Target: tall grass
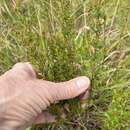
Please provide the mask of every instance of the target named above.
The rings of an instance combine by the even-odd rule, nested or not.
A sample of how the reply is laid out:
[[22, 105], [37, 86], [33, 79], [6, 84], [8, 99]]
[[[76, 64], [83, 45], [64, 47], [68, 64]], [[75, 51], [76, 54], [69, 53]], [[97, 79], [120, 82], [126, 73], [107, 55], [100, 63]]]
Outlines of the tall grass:
[[128, 121], [130, 117], [130, 92], [129, 88], [130, 82], [130, 38], [130, 5], [129, 0], [74, 0], [25, 0], [16, 2], [16, 7], [12, 5], [11, 1], [5, 0], [1, 0], [0, 3], [0, 71], [1, 75], [16, 63], [22, 61], [30, 61], [37, 69], [41, 78], [52, 81], [58, 82], [65, 81], [78, 76], [83, 75], [89, 76], [92, 82], [90, 98], [82, 103], [79, 103], [77, 99], [69, 101], [65, 101], [59, 104], [53, 105], [50, 109], [50, 111], [58, 116], [59, 120], [58, 122], [54, 124], [33, 126], [32, 130], [47, 129], [54, 129], [59, 130], [66, 129], [71, 130], [75, 129], [80, 130], [122, 130], [129, 129]]

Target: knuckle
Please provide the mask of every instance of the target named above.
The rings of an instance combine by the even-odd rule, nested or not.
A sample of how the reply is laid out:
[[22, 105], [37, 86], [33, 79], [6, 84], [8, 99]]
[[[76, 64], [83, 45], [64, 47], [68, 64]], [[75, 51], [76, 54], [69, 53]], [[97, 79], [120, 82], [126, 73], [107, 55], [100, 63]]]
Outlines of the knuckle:
[[68, 87], [66, 90], [65, 97], [70, 98], [74, 98], [76, 94], [76, 92], [73, 87]]
[[70, 87], [70, 92], [71, 98], [73, 98], [77, 96], [77, 92], [75, 88], [76, 87]]
[[32, 66], [29, 62], [20, 62], [16, 64], [15, 64], [13, 68], [12, 68], [15, 72], [20, 73], [25, 73], [23, 74], [27, 75], [32, 78], [36, 78], [36, 73]]

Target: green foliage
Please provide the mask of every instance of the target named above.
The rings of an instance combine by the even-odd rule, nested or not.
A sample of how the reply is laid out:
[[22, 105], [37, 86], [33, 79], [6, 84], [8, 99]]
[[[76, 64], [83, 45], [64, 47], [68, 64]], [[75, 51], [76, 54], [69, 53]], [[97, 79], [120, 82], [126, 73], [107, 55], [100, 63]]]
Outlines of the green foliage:
[[[0, 74], [1, 74], [8, 70], [16, 63], [22, 61], [30, 61], [37, 69], [41, 78], [52, 81], [58, 82], [65, 81], [78, 76], [83, 75], [89, 76], [92, 82], [91, 87], [92, 85], [90, 99], [85, 101], [86, 106], [83, 108], [81, 103], [78, 103], [78, 99], [68, 101], [64, 101], [59, 104], [53, 105], [49, 110], [60, 118], [56, 124], [49, 124], [34, 126], [31, 130], [46, 129], [67, 129], [74, 130], [72, 129], [97, 130], [101, 129], [104, 130], [122, 130], [129, 129], [128, 120], [130, 116], [130, 112], [129, 108], [130, 102], [130, 96], [129, 87], [130, 83], [129, 79], [130, 75], [130, 35], [129, 0], [122, 1], [120, 0], [70, 0], [29, 0], [17, 1], [17, 7], [14, 9], [11, 3], [7, 0], [1, 0], [0, 4]], [[66, 118], [64, 119], [60, 116], [64, 113], [66, 114]]]
[[103, 130], [112, 129], [110, 130], [125, 129], [127, 127], [128, 127], [126, 123], [128, 121], [130, 114], [130, 112], [128, 106], [128, 102], [130, 97], [129, 96], [127, 91], [129, 90], [114, 90], [113, 94], [113, 98], [108, 110], [105, 114], [106, 118]]

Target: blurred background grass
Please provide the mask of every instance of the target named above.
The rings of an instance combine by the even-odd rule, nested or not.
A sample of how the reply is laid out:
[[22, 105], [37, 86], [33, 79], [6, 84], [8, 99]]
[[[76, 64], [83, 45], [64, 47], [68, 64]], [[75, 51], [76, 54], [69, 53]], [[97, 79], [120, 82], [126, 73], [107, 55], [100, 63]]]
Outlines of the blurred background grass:
[[31, 62], [37, 69], [41, 78], [52, 81], [58, 82], [65, 81], [78, 76], [83, 75], [89, 76], [92, 82], [92, 86], [90, 98], [82, 103], [78, 103], [78, 99], [68, 101], [64, 101], [59, 104], [53, 105], [49, 110], [58, 116], [59, 120], [57, 123], [51, 124], [45, 124], [31, 127], [30, 130], [40, 130], [44, 129], [48, 130], [74, 130], [72, 129], [81, 130], [129, 130], [130, 128], [129, 124], [130, 114], [130, 59], [130, 0], [72, 0], [16, 0], [16, 4], [11, 1], [13, 0], [1, 0], [0, 3], [0, 74], [2, 74], [13, 66], [15, 63], [27, 61]]

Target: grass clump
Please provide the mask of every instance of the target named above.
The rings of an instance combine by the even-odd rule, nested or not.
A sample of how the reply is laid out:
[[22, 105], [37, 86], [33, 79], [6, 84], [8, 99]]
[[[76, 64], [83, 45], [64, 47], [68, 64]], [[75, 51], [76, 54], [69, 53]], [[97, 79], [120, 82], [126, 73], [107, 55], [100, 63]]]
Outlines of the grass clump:
[[[120, 0], [78, 0], [59, 0], [55, 1], [51, 0], [29, 0], [17, 1], [15, 9], [11, 2], [7, 0], [2, 0], [0, 3], [0, 17], [1, 15], [0, 24], [0, 72], [1, 74], [8, 70], [14, 64], [21, 61], [29, 61], [36, 66], [39, 71], [39, 75], [44, 79], [57, 82], [65, 81], [78, 76], [83, 75], [89, 76], [92, 82], [92, 88], [89, 102], [85, 101], [86, 106], [77, 103], [77, 99], [67, 102], [65, 101], [57, 105], [55, 105], [49, 110], [52, 112], [59, 115], [59, 122], [54, 124], [34, 126], [31, 130], [48, 129], [74, 129], [81, 130], [79, 129], [90, 130], [126, 130], [130, 128], [128, 121], [130, 117], [130, 92], [129, 88], [130, 82], [130, 62], [130, 19], [129, 12], [130, 14], [129, 0], [122, 1]], [[67, 117], [63, 120], [61, 116], [64, 112]]]

